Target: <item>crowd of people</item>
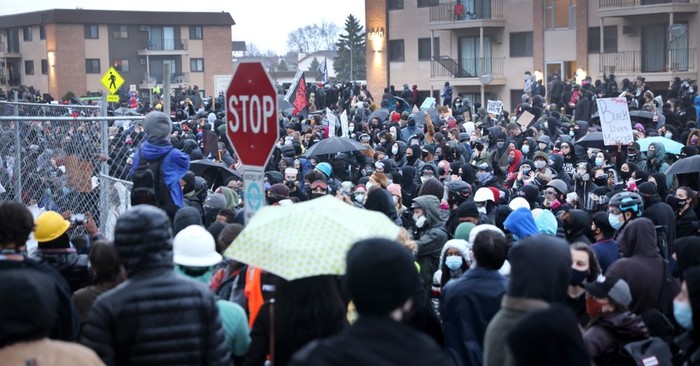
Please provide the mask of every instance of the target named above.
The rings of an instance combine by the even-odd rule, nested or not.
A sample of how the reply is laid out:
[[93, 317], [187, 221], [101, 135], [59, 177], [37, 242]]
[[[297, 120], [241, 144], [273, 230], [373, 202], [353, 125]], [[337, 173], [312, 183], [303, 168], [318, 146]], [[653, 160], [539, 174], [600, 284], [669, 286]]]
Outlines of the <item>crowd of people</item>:
[[[313, 107], [305, 113], [279, 112], [280, 137], [265, 168], [265, 201], [268, 206], [297, 205], [329, 195], [358, 208], [380, 212], [402, 229], [395, 241], [375, 239], [358, 242], [347, 252], [345, 276], [323, 275], [289, 281], [274, 274], [221, 255], [245, 228], [245, 198], [238, 159], [226, 137], [223, 102], [206, 103], [184, 95], [168, 117], [157, 103], [143, 120], [121, 120], [109, 126], [109, 155], [99, 155], [98, 125], [59, 126], [39, 121], [20, 128], [27, 152], [34, 153], [36, 195], [22, 194], [23, 203], [0, 203], [0, 358], [30, 364], [133, 364], [356, 365], [360, 364], [519, 365], [544, 364], [623, 365], [654, 356], [661, 364], [700, 365], [700, 296], [700, 223], [698, 219], [698, 169], [685, 174], [665, 174], [674, 163], [698, 155], [700, 98], [692, 81], [675, 80], [663, 95], [654, 95], [641, 77], [618, 86], [612, 74], [601, 81], [584, 80], [580, 85], [551, 78], [544, 94], [540, 83], [527, 75], [522, 101], [512, 113], [490, 114], [481, 105], [470, 106], [446, 83], [439, 106], [420, 111], [421, 97], [405, 84], [401, 93], [389, 86], [376, 101], [363, 85], [341, 84], [323, 98], [309, 94]], [[75, 195], [95, 194], [72, 189], [67, 183], [65, 161], [76, 155], [98, 169], [98, 162], [107, 162], [110, 176], [133, 181], [131, 209], [108, 216], [108, 236], [100, 231], [88, 207], [76, 207]], [[594, 100], [611, 96], [627, 98], [629, 110], [647, 111], [651, 115], [630, 121], [635, 141], [626, 145], [586, 144], [586, 136], [601, 130]], [[340, 139], [353, 139], [352, 147], [310, 156], [310, 149]], [[3, 149], [12, 149], [15, 123], [2, 126]], [[0, 182], [12, 182], [11, 160], [5, 159]], [[211, 168], [199, 170], [189, 164], [197, 160], [209, 160]], [[75, 140], [93, 147], [75, 151]], [[684, 145], [677, 153], [669, 151], [672, 142]], [[148, 169], [153, 169], [150, 192], [147, 185]], [[334, 123], [344, 112], [348, 122]], [[527, 112], [533, 117], [524, 123], [520, 118]]]

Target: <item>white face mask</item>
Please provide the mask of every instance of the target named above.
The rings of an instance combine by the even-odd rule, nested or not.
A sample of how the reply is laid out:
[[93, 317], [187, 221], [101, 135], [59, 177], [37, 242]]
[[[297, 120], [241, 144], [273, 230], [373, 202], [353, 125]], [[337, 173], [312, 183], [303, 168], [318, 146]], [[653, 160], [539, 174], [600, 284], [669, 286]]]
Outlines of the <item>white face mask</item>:
[[365, 194], [363, 193], [361, 194], [355, 194], [355, 200], [359, 203], [363, 203], [365, 196]]
[[396, 155], [397, 153], [398, 155], [399, 149], [398, 147], [392, 147], [392, 151], [391, 149], [392, 154]]
[[538, 160], [534, 162], [534, 164], [537, 169], [541, 169], [547, 166], [546, 162], [541, 160]]
[[487, 210], [485, 206], [481, 207], [478, 207], [477, 210], [479, 213], [486, 214], [487, 212]]
[[355, 128], [355, 127], [351, 125], [351, 126], [348, 127], [349, 132], [354, 132]]
[[413, 217], [416, 227], [419, 228], [419, 229], [424, 227], [426, 222], [426, 218], [425, 216], [421, 216], [417, 218], [416, 219], [416, 215], [414, 213]]
[[373, 183], [368, 181], [366, 184], [366, 188], [368, 192], [369, 191], [373, 185]]
[[422, 176], [420, 177], [421, 183], [425, 183], [429, 178], [430, 177]]

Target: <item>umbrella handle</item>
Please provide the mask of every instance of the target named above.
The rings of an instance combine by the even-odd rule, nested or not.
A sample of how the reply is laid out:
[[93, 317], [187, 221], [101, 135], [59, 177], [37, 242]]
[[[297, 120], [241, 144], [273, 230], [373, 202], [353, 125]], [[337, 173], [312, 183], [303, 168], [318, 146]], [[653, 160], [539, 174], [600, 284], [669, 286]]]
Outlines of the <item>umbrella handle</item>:
[[275, 299], [273, 298], [271, 299], [270, 300], [270, 331], [270, 366], [274, 366], [275, 364], [275, 344], [274, 321], [274, 309]]

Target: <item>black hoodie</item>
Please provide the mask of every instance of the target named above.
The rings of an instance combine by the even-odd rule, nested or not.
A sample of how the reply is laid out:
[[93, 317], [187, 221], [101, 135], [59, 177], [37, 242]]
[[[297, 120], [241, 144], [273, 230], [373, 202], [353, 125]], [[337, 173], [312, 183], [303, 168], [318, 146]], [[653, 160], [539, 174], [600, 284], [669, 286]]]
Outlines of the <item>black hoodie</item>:
[[549, 303], [564, 303], [571, 273], [571, 255], [568, 243], [562, 239], [546, 235], [535, 235], [521, 240], [511, 249], [509, 259], [511, 266], [510, 281], [507, 293], [510, 297], [542, 300]]

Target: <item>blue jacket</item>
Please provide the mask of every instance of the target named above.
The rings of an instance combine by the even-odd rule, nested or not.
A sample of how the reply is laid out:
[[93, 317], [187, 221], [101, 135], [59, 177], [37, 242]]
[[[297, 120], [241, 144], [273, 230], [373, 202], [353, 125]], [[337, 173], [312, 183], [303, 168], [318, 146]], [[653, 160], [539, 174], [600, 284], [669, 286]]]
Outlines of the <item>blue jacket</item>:
[[477, 266], [470, 269], [460, 278], [449, 283], [442, 291], [440, 305], [440, 313], [443, 323], [446, 346], [449, 353], [457, 365], [465, 366], [470, 365], [482, 365], [484, 337], [488, 324], [500, 308], [502, 296], [506, 293], [507, 281], [497, 270], [489, 270]]
[[[161, 165], [166, 187], [167, 185], [170, 189], [170, 194], [174, 204], [179, 207], [183, 207], [183, 195], [179, 180], [183, 177], [189, 168], [189, 156], [181, 151], [173, 147], [169, 144], [165, 145], [159, 145], [153, 144], [145, 140], [139, 148], [144, 158], [148, 161], [157, 160], [167, 154]], [[133, 160], [133, 164], [131, 168], [130, 175], [131, 177], [139, 163], [139, 153], [135, 153]]]
[[504, 222], [504, 227], [520, 239], [539, 234], [539, 231], [531, 211], [526, 208], [522, 207], [510, 213]]
[[697, 117], [698, 115], [698, 120], [700, 120], [700, 95], [696, 95], [694, 99], [694, 106], [696, 111]]

